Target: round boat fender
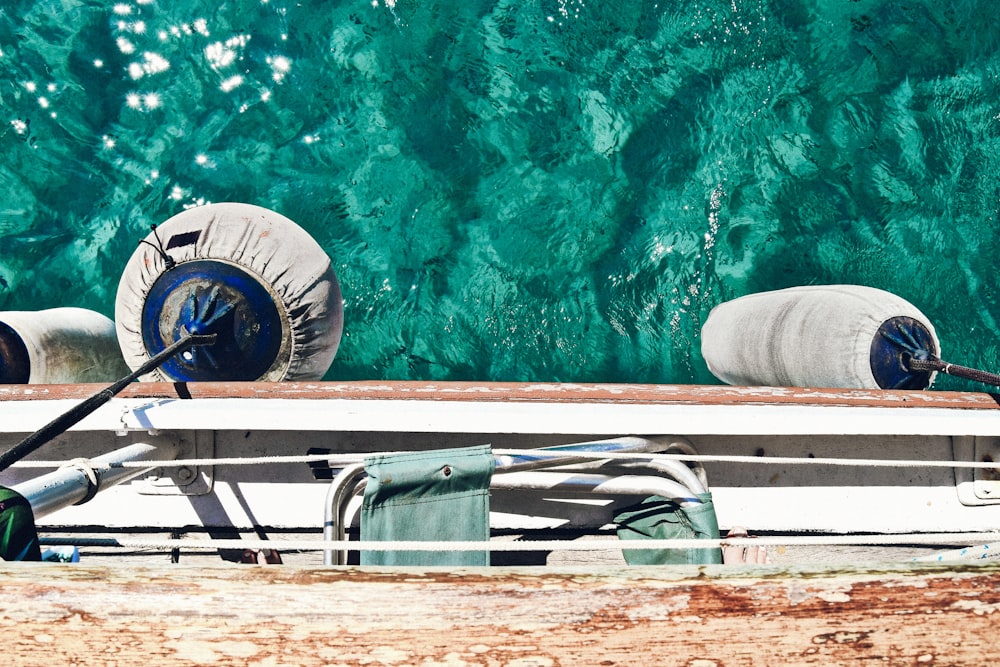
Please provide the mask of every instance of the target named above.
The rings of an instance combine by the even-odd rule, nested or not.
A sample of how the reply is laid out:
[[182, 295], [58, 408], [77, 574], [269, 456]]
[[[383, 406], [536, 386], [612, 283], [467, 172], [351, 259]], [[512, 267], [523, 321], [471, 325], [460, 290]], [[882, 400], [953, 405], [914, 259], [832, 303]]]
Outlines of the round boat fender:
[[788, 386], [873, 389], [924, 389], [933, 382], [935, 371], [911, 369], [912, 360], [938, 359], [940, 347], [933, 325], [916, 307], [900, 297], [879, 289], [854, 284], [798, 287], [749, 295], [715, 306], [702, 328], [702, 353], [711, 373], [724, 382], [735, 385]]
[[62, 307], [38, 311], [12, 311], [0, 312], [0, 384], [45, 384], [107, 382], [129, 371], [118, 346], [114, 322], [100, 313], [82, 308]]
[[242, 203], [220, 203], [189, 209], [165, 221], [144, 238], [123, 271], [117, 293], [115, 315], [118, 338], [125, 361], [133, 370], [187, 334], [218, 334], [215, 344], [193, 348], [170, 360], [144, 379], [168, 381], [258, 381], [313, 380], [322, 378], [333, 362], [343, 331], [343, 305], [339, 285], [329, 257], [308, 233], [288, 218], [266, 208]]

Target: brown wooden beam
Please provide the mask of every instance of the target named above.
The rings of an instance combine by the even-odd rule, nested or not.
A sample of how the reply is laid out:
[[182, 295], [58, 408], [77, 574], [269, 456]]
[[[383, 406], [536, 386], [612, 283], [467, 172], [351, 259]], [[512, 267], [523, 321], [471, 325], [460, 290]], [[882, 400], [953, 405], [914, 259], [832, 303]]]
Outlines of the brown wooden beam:
[[[467, 401], [577, 402], [643, 404], [757, 405], [780, 404], [839, 406], [950, 408], [957, 409], [1000, 409], [996, 395], [978, 392], [910, 391], [764, 387], [736, 387], [720, 385], [666, 385], [469, 382], [360, 381], [356, 382], [296, 382], [274, 383], [244, 382], [162, 383], [134, 383], [118, 394], [123, 398], [224, 398]], [[100, 385], [80, 384], [76, 385], [0, 385], [0, 401], [72, 399], [83, 399], [93, 394]]]
[[735, 567], [609, 569], [600, 571], [505, 568], [459, 571], [329, 569], [280, 566], [221, 567], [56, 565], [15, 563], [0, 568], [0, 615], [6, 664], [186, 665], [190, 664], [585, 665], [844, 665], [869, 661], [891, 665], [987, 664], [997, 654], [1000, 605], [1000, 564], [944, 566], [895, 566], [878, 569]]

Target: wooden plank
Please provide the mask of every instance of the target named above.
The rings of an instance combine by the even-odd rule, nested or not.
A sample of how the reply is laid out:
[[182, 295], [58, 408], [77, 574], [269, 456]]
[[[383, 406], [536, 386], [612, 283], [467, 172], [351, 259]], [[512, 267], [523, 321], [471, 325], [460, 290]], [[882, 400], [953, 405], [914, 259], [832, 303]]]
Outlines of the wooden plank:
[[869, 660], [889, 664], [984, 664], [997, 655], [996, 613], [1000, 608], [1000, 564], [845, 570], [759, 567], [621, 568], [606, 571], [503, 568], [476, 570], [379, 570], [279, 567], [216, 567], [152, 566], [113, 568], [81, 564], [65, 565], [10, 563], [0, 569], [0, 624], [3, 628], [5, 659], [9, 664], [36, 664], [42, 654], [46, 664], [293, 664], [606, 665], [673, 664], [679, 665], [848, 664]]
[[[771, 387], [737, 387], [718, 385], [677, 385], [441, 382], [402, 381], [360, 381], [356, 382], [297, 382], [275, 383], [246, 382], [162, 383], [135, 383], [118, 395], [122, 398], [219, 398], [380, 400], [566, 402], [636, 404], [760, 405], [783, 404], [818, 406], [847, 406], [944, 408], [1000, 410], [997, 395], [980, 392], [906, 391]], [[0, 385], [0, 401], [83, 399], [99, 391], [104, 386], [93, 384], [70, 385]]]

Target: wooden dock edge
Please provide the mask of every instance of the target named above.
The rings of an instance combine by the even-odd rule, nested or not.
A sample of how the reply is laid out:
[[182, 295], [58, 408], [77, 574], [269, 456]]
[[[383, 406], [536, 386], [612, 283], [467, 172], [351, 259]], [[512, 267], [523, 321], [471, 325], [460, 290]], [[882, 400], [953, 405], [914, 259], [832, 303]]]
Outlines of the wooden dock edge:
[[0, 565], [0, 619], [8, 664], [128, 664], [463, 665], [676, 665], [847, 664], [874, 659], [890, 665], [987, 664], [1000, 653], [995, 613], [1000, 612], [1000, 563], [957, 565], [891, 565], [869, 568], [691, 566], [592, 569], [514, 568], [468, 569], [376, 569], [269, 566], [109, 566], [8, 563]]
[[[748, 387], [721, 385], [663, 385], [639, 384], [564, 383], [381, 381], [353, 381], [349, 382], [193, 382], [189, 383], [137, 382], [125, 388], [118, 396], [125, 399], [242, 399], [475, 402], [577, 403], [708, 405], [787, 405], [1000, 410], [1000, 395], [983, 392], [890, 390], [784, 387]], [[70, 384], [66, 385], [0, 385], [0, 401], [83, 400], [103, 389], [103, 384]]]

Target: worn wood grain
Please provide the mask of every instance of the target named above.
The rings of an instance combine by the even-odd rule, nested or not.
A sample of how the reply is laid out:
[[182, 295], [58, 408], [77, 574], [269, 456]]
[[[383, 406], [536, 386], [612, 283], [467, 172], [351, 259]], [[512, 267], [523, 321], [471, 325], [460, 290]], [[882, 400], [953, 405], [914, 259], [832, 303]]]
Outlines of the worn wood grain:
[[[356, 382], [273, 382], [134, 383], [118, 395], [122, 398], [223, 398], [465, 401], [578, 402], [641, 404], [765, 405], [779, 404], [834, 406], [907, 407], [999, 410], [997, 395], [981, 392], [962, 392], [836, 389], [781, 387], [739, 387], [716, 385], [575, 384], [567, 383], [441, 382], [404, 381], [360, 381]], [[0, 401], [83, 399], [99, 391], [103, 385], [77, 384], [73, 385], [0, 385]]]
[[620, 568], [603, 571], [506, 568], [461, 571], [383, 570], [278, 567], [186, 568], [182, 566], [104, 567], [89, 565], [6, 564], [0, 571], [0, 618], [7, 664], [308, 665], [755, 665], [788, 664], [845, 665], [868, 661], [889, 665], [987, 664], [998, 652], [995, 614], [1000, 610], [1000, 564], [840, 570], [816, 568]]

